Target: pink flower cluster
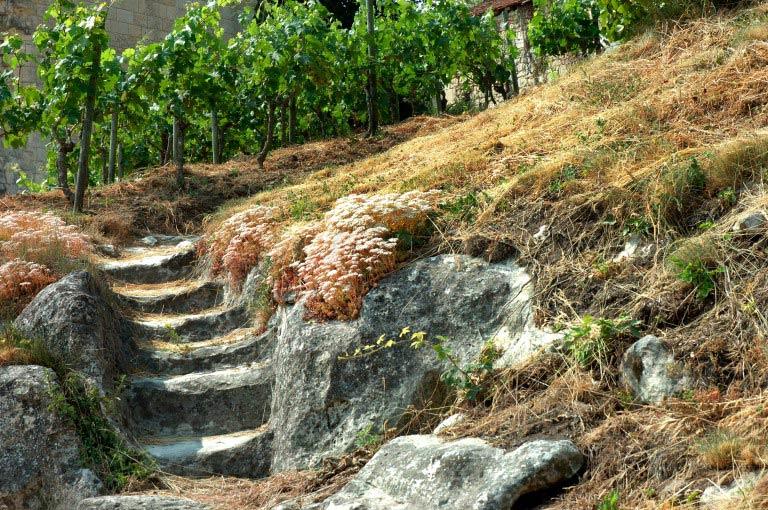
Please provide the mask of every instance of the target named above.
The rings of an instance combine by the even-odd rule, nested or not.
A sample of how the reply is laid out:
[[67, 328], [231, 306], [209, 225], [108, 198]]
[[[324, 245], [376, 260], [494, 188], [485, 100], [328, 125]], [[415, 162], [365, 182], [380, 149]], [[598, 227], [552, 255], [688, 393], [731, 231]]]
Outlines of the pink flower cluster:
[[427, 219], [428, 213], [434, 209], [434, 202], [440, 192], [434, 191], [429, 192], [411, 191], [401, 194], [394, 193], [390, 194], [368, 196], [364, 195], [349, 195], [338, 200], [333, 209], [325, 214], [324, 221], [329, 230], [342, 231], [353, 231], [360, 228], [369, 228], [373, 226], [385, 227], [392, 232], [411, 232], [421, 227]]
[[26, 211], [3, 213], [0, 219], [0, 255], [8, 259], [18, 258], [31, 259], [36, 259], [55, 250], [59, 251], [62, 256], [73, 258], [80, 257], [91, 251], [92, 245], [88, 236], [81, 232], [78, 227], [66, 224], [62, 219], [52, 214]]
[[212, 258], [214, 275], [224, 271], [233, 287], [238, 287], [245, 278], [250, 270], [258, 264], [262, 257], [275, 241], [275, 221], [276, 209], [271, 207], [258, 206], [254, 208], [234, 215], [224, 222], [221, 227], [209, 240], [210, 251]]
[[211, 254], [214, 275], [225, 272], [233, 287], [239, 286], [250, 271], [266, 258], [270, 263], [269, 281], [276, 301], [282, 302], [288, 292], [295, 291], [306, 296], [308, 315], [322, 319], [352, 319], [359, 313], [363, 297], [382, 277], [395, 268], [397, 244], [394, 234], [405, 231], [413, 234], [424, 225], [436, 201], [437, 193], [412, 191], [404, 194], [352, 195], [340, 199], [321, 221], [295, 226], [281, 235], [277, 235], [278, 211], [274, 207], [261, 206], [236, 214], [223, 223], [215, 233], [207, 237], [201, 249]]
[[302, 284], [302, 291], [307, 297], [306, 306], [311, 316], [322, 319], [352, 319], [358, 314], [364, 296], [377, 281], [395, 268], [396, 258], [397, 239], [388, 237], [389, 231], [385, 227], [359, 228], [352, 231], [324, 231], [317, 235], [305, 249], [306, 258], [296, 266], [298, 277]]
[[413, 233], [426, 222], [428, 213], [434, 208], [435, 192], [412, 191], [407, 193], [366, 196], [362, 195], [351, 195], [338, 200], [334, 208], [324, 216], [322, 231], [304, 248], [305, 260], [294, 263], [301, 290], [307, 297], [306, 303], [309, 315], [322, 319], [350, 319], [356, 317], [362, 305], [362, 298], [380, 279], [395, 268], [397, 241], [391, 234], [404, 231]]
[[14, 314], [20, 312], [34, 297], [43, 288], [59, 278], [43, 265], [16, 259], [10, 261], [0, 265], [0, 301], [4, 307], [10, 305], [13, 309]]

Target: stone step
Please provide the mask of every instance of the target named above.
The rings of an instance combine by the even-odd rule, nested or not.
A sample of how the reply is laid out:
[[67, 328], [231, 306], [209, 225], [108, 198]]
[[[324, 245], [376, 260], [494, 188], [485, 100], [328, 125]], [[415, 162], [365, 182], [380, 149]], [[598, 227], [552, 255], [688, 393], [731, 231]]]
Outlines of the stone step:
[[218, 475], [257, 478], [269, 476], [272, 450], [272, 434], [265, 426], [255, 430], [246, 430], [224, 435], [210, 436], [196, 436], [165, 438], [161, 440], [149, 440], [142, 445], [165, 471], [184, 476], [207, 476]]
[[273, 372], [269, 359], [259, 363], [208, 372], [202, 372], [170, 377], [137, 377], [132, 379], [130, 388], [127, 393], [127, 401], [135, 427], [134, 432], [141, 436], [168, 437], [166, 436], [227, 434], [240, 430], [252, 429], [263, 425], [269, 418], [273, 380]]
[[134, 321], [137, 341], [156, 340], [163, 340], [175, 343], [184, 343], [208, 340], [218, 336], [225, 335], [237, 329], [247, 327], [250, 320], [247, 310], [241, 306], [230, 308], [218, 308], [199, 313], [175, 315], [153, 314], [140, 316]]
[[196, 256], [195, 246], [191, 242], [185, 241], [174, 246], [140, 247], [125, 249], [123, 258], [115, 259], [107, 259], [103, 258], [95, 260], [97, 267], [113, 278], [126, 283], [143, 284], [161, 283], [188, 278], [193, 273]]
[[224, 298], [224, 289], [221, 283], [209, 281], [191, 280], [154, 284], [132, 284], [114, 286], [113, 289], [127, 306], [142, 313], [158, 314], [163, 313], [173, 313], [178, 314], [199, 312], [203, 310], [220, 306]]
[[197, 371], [206, 371], [222, 369], [260, 360], [269, 357], [274, 347], [275, 329], [257, 335], [257, 328], [242, 328], [225, 335], [205, 341], [189, 343], [145, 342], [139, 344], [139, 357], [136, 369], [154, 374], [177, 375], [187, 374]]

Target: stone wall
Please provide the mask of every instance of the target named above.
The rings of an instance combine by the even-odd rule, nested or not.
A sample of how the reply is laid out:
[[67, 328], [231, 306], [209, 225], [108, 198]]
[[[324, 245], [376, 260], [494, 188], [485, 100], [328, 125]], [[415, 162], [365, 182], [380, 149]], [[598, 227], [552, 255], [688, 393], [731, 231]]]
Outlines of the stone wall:
[[[182, 15], [189, 0], [117, 0], [110, 9], [107, 25], [113, 47], [120, 51], [133, 46], [141, 40], [155, 41], [164, 37], [172, 27], [175, 19]], [[0, 143], [0, 194], [17, 192], [16, 180], [18, 176], [17, 170], [21, 169], [32, 179], [39, 182], [45, 178], [46, 147], [44, 141], [36, 135], [30, 138], [29, 144], [24, 149], [6, 149]], [[0, 32], [9, 31], [21, 34], [28, 42], [37, 26], [42, 23], [44, 13], [50, 3], [49, 0], [0, 0]], [[225, 8], [222, 12], [222, 23], [228, 36], [234, 35], [238, 28], [236, 8]], [[22, 78], [28, 81], [35, 80], [35, 70], [31, 66], [22, 70]]]

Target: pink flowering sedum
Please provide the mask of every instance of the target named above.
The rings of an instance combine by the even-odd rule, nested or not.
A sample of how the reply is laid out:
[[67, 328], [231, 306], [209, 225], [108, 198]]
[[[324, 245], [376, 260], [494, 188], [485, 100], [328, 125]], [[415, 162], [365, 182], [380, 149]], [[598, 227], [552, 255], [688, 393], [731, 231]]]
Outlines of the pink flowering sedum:
[[56, 275], [43, 265], [17, 259], [15, 259], [0, 265], [0, 302], [5, 307], [10, 306], [16, 314], [37, 295], [36, 294], [46, 286], [58, 279]]
[[37, 259], [53, 251], [59, 251], [62, 256], [70, 258], [79, 258], [91, 251], [92, 245], [88, 236], [81, 232], [78, 227], [66, 224], [61, 218], [49, 213], [20, 211], [4, 213], [0, 220], [0, 256], [9, 259], [16, 258]]
[[339, 200], [323, 219], [323, 230], [306, 247], [304, 260], [295, 264], [309, 314], [319, 319], [351, 319], [358, 315], [364, 295], [384, 276], [396, 268], [397, 239], [392, 235], [399, 232], [415, 232], [423, 226], [434, 207], [435, 192], [412, 191], [407, 193], [366, 196], [362, 195], [350, 195]]
[[358, 315], [365, 294], [385, 275], [395, 269], [397, 258], [397, 232], [415, 233], [424, 226], [437, 198], [437, 193], [413, 191], [404, 194], [352, 195], [339, 199], [320, 221], [290, 227], [281, 235], [277, 234], [279, 211], [274, 207], [259, 206], [234, 215], [222, 224], [216, 233], [208, 236], [203, 247], [211, 255], [213, 274], [225, 273], [233, 287], [239, 287], [250, 271], [266, 259], [270, 263], [269, 279], [274, 299], [282, 303], [288, 293], [294, 291], [305, 296], [308, 314], [319, 319], [351, 319]]
[[256, 266], [262, 257], [275, 241], [275, 223], [276, 209], [271, 207], [259, 206], [234, 215], [224, 222], [216, 233], [208, 239], [209, 250], [212, 260], [214, 275], [225, 271], [232, 287], [238, 287], [252, 268]]

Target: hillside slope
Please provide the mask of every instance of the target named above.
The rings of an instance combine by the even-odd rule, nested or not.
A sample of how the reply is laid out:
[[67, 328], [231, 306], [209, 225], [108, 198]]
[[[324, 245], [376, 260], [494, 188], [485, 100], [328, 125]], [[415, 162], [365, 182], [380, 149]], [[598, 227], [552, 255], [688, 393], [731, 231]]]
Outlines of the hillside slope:
[[[533, 438], [571, 438], [588, 457], [587, 467], [566, 490], [526, 501], [527, 509], [702, 508], [701, 495], [715, 484], [725, 486], [751, 472], [756, 480], [768, 463], [768, 360], [767, 281], [768, 198], [764, 184], [768, 150], [768, 5], [658, 30], [587, 61], [551, 83], [461, 122], [436, 121], [429, 131], [369, 157], [344, 159], [330, 166], [309, 164], [294, 172], [289, 151], [274, 154], [280, 171], [253, 185], [258, 193], [219, 194], [216, 203], [205, 201], [206, 213], [226, 198], [236, 198], [203, 222], [203, 233], [213, 240], [228, 220], [260, 206], [273, 207], [276, 229], [288, 233], [323, 217], [339, 199], [352, 195], [439, 190], [441, 202], [430, 232], [400, 262], [433, 253], [466, 253], [496, 261], [512, 255], [534, 276], [537, 326], [566, 334], [564, 346], [517, 367], [497, 371], [475, 382], [483, 388], [479, 401], [458, 398], [449, 413], [461, 412], [468, 418], [442, 433], [450, 438], [479, 437], [507, 450]], [[183, 495], [226, 508], [268, 508], [280, 501], [306, 494], [311, 499], [335, 493], [370, 457], [372, 451], [364, 449], [315, 471], [285, 472], [263, 480], [165, 478], [159, 493]], [[675, 354], [663, 371], [684, 373], [691, 387], [662, 402], [646, 405], [634, 399], [621, 377], [624, 352], [641, 336], [657, 335]], [[94, 217], [94, 228], [104, 234], [130, 236], [155, 227], [200, 229], [201, 211], [191, 220], [178, 219], [170, 206], [158, 224], [141, 225], [146, 209], [108, 229]], [[768, 480], [764, 478], [719, 508], [767, 508]], [[108, 211], [111, 196], [126, 204], [149, 189], [139, 182], [121, 184], [98, 195], [100, 211]], [[48, 197], [9, 200], [8, 208], [56, 208]], [[218, 177], [248, 170], [226, 165], [204, 170]]]
[[[768, 157], [768, 7], [758, 8], [656, 31], [588, 61], [551, 83], [463, 122], [406, 142], [369, 159], [316, 172], [297, 184], [276, 188], [224, 208], [206, 227], [212, 232], [230, 216], [262, 204], [277, 208], [284, 228], [321, 217], [339, 198], [350, 194], [442, 189], [444, 199], [436, 233], [422, 252], [463, 252], [495, 259], [514, 250], [536, 278], [537, 324], [567, 333], [597, 354], [572, 349], [536, 360], [527, 367], [494, 375], [485, 405], [457, 404], [471, 419], [448, 431], [450, 437], [483, 437], [502, 447], [514, 447], [530, 436], [571, 437], [590, 455], [590, 464], [575, 486], [545, 508], [593, 508], [616, 490], [620, 508], [696, 507], [701, 492], [714, 482], [726, 484], [744, 472], [763, 467], [768, 455], [764, 422], [765, 386], [768, 381], [764, 339], [768, 330], [762, 314], [766, 306], [765, 223], [733, 229], [744, 216], [759, 210], [767, 204], [762, 183]], [[654, 333], [666, 342], [697, 383], [693, 389], [662, 405], [644, 406], [633, 403], [619, 378], [621, 357], [635, 337]], [[239, 493], [240, 503], [257, 508], [291, 479], [276, 477]], [[631, 322], [636, 331], [621, 326]]]

